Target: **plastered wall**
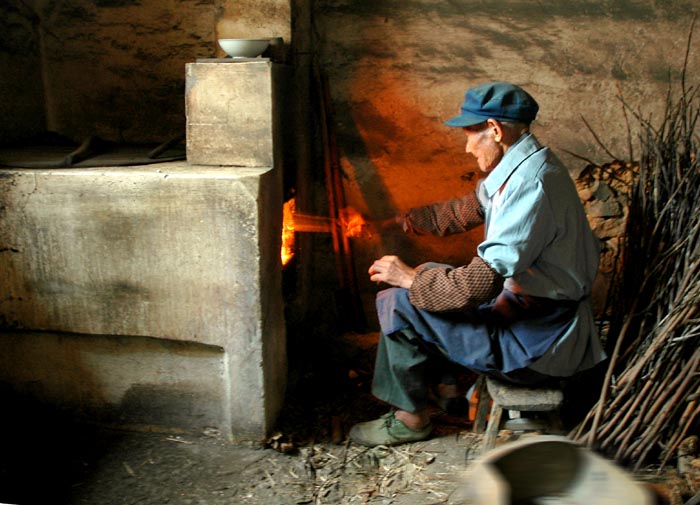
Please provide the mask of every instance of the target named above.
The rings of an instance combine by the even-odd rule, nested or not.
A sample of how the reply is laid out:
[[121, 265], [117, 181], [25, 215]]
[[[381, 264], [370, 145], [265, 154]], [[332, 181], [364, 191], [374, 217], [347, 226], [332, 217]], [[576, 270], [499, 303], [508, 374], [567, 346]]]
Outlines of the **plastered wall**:
[[289, 0], [238, 1], [224, 0], [148, 0], [54, 1], [28, 0], [4, 2], [0, 5], [0, 64], [4, 70], [0, 78], [0, 144], [19, 141], [48, 130], [80, 142], [89, 135], [97, 135], [109, 140], [132, 143], [161, 143], [185, 131], [185, 64], [199, 59], [224, 56], [217, 44], [217, 38], [261, 38], [280, 37], [289, 42], [291, 26]]

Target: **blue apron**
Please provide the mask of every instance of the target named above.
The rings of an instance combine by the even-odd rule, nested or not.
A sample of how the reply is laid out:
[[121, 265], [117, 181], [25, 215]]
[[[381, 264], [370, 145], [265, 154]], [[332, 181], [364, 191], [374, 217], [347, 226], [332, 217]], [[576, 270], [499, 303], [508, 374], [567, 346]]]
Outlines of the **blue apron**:
[[509, 372], [526, 367], [543, 355], [569, 328], [576, 314], [578, 301], [560, 301], [519, 295], [505, 290], [493, 301], [469, 312], [431, 312], [417, 308], [409, 302], [408, 290], [401, 288], [391, 288], [379, 292], [376, 301], [377, 311], [382, 332], [386, 335], [410, 328], [424, 340], [442, 347], [453, 361], [480, 372]]

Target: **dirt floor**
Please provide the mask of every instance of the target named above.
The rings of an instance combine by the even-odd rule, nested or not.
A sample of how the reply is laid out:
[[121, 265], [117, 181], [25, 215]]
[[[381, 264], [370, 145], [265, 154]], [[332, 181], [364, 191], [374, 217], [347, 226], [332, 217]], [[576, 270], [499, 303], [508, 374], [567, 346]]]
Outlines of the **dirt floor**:
[[[255, 505], [320, 504], [421, 504], [444, 503], [477, 447], [479, 437], [471, 434], [469, 423], [435, 411], [436, 435], [427, 441], [393, 448], [367, 449], [348, 442], [345, 436], [348, 405], [367, 402], [364, 413], [383, 408], [359, 392], [354, 400], [346, 396], [332, 403], [339, 409], [331, 414], [330, 404], [313, 407], [306, 402], [306, 414], [286, 412], [287, 421], [269, 440], [232, 443], [224, 440], [215, 432], [191, 434], [138, 432], [77, 424], [50, 411], [26, 404], [4, 419], [2, 430], [4, 436], [0, 474], [0, 503], [24, 505], [189, 504], [214, 505], [250, 504]], [[333, 443], [332, 436], [341, 437], [339, 443]]]
[[[368, 393], [371, 374], [372, 340], [353, 339], [355, 350], [339, 350], [347, 367], [311, 370], [296, 379], [277, 430], [269, 440], [229, 443], [212, 430], [205, 433], [170, 433], [120, 430], [80, 423], [28, 400], [14, 400], [0, 420], [0, 432], [3, 438], [0, 465], [0, 503], [23, 505], [165, 505], [214, 505], [373, 504], [422, 505], [450, 503], [454, 491], [464, 484], [464, 472], [478, 457], [481, 436], [473, 434], [468, 419], [449, 416], [436, 409], [433, 413], [434, 435], [430, 440], [392, 448], [364, 448], [348, 442], [345, 434], [353, 423], [374, 418], [387, 410]], [[666, 503], [682, 504], [681, 498]]]
[[252, 444], [230, 444], [214, 437], [154, 434], [90, 429], [55, 432], [45, 430], [27, 439], [10, 441], [11, 451], [4, 450], [1, 479], [0, 502], [16, 504], [152, 504], [204, 504], [209, 505], [252, 504], [312, 504], [331, 503], [416, 504], [443, 503], [449, 493], [458, 483], [454, 480], [464, 468], [473, 442], [471, 435], [457, 432], [420, 443], [392, 449], [364, 449], [348, 444], [319, 443], [301, 447], [287, 454]]

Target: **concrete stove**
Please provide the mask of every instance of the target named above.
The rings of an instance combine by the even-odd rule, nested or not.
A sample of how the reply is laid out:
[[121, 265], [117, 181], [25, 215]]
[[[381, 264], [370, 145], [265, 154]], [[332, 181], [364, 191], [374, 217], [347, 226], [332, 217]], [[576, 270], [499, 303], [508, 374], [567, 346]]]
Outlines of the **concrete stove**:
[[[152, 429], [199, 431], [214, 428], [230, 438], [261, 438], [268, 434], [282, 406], [287, 372], [285, 330], [281, 284], [282, 173], [277, 143], [278, 123], [274, 110], [278, 101], [274, 64], [264, 60], [258, 62], [190, 64], [187, 69], [188, 161], [141, 166], [80, 169], [0, 169], [0, 268], [3, 291], [0, 304], [0, 382], [94, 421]], [[220, 132], [218, 140], [205, 132], [209, 129]], [[235, 134], [245, 124], [246, 134]]]

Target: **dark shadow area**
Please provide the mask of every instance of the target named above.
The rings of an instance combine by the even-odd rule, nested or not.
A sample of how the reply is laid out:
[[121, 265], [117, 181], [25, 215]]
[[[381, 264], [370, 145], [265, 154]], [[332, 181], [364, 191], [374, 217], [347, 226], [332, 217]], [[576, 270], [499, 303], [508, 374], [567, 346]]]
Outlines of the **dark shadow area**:
[[329, 336], [325, 339], [317, 338], [313, 346], [290, 352], [290, 380], [285, 406], [276, 427], [293, 441], [295, 445], [319, 442], [341, 442], [352, 425], [357, 422], [373, 419], [384, 413], [387, 407], [373, 397], [370, 392], [377, 338], [377, 334], [351, 334], [344, 336]]
[[608, 365], [608, 359], [594, 367], [594, 368], [584, 371], [569, 379], [565, 382], [564, 393], [564, 401], [561, 411], [561, 418], [564, 428], [568, 431], [577, 427], [584, 419], [589, 412], [594, 406], [600, 397], [602, 387], [604, 378]]
[[109, 441], [99, 436], [95, 429], [75, 423], [68, 415], [28, 397], [16, 393], [5, 385], [0, 390], [0, 400], [3, 406], [0, 427], [3, 439], [0, 463], [0, 502], [25, 505], [68, 504], [74, 489], [87, 479], [102, 454], [110, 450]]

